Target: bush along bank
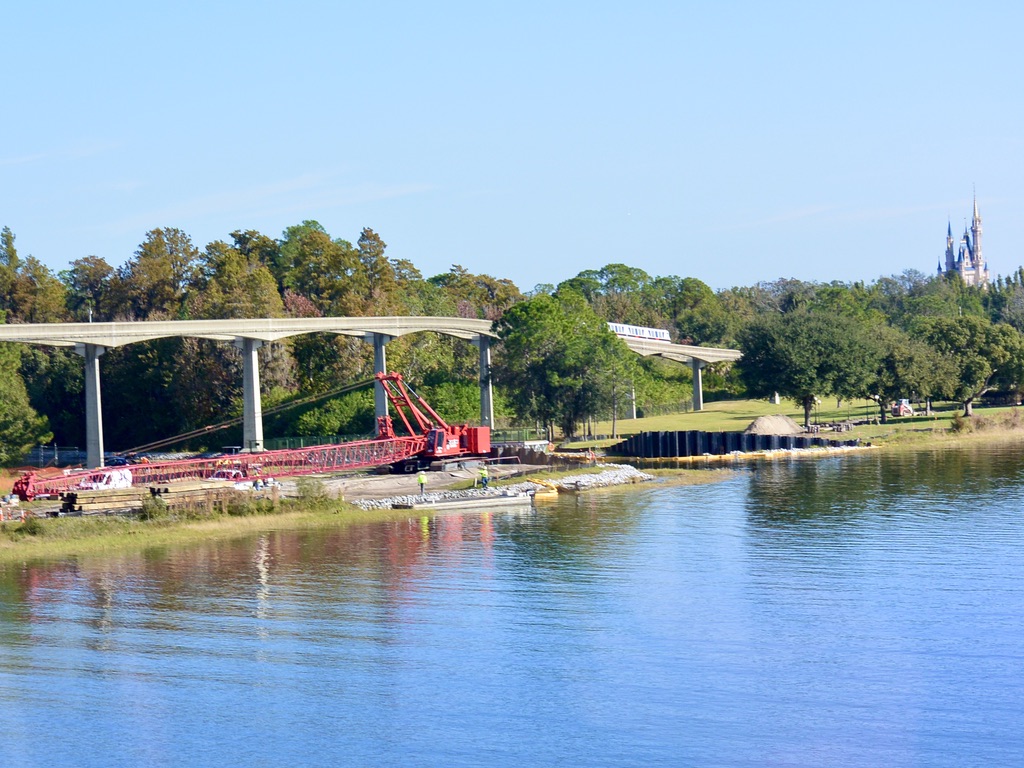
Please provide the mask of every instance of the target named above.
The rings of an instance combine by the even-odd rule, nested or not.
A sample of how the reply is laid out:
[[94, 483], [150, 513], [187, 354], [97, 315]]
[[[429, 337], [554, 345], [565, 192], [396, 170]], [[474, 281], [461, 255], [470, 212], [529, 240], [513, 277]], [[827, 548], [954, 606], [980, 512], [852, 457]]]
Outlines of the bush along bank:
[[[215, 538], [249, 535], [274, 530], [293, 530], [342, 526], [375, 520], [401, 502], [420, 501], [419, 497], [405, 496], [379, 501], [346, 502], [338, 499], [320, 480], [309, 479], [298, 484], [298, 498], [281, 500], [279, 505], [244, 494], [222, 506], [201, 504], [172, 508], [155, 498], [146, 502], [142, 510], [129, 514], [94, 515], [77, 517], [47, 517], [47, 511], [36, 510], [41, 516], [33, 516], [30, 510], [25, 519], [0, 522], [0, 563], [23, 561], [30, 558], [54, 558], [157, 546], [185, 545]], [[601, 471], [590, 470], [547, 482], [571, 491], [641, 482], [655, 478], [626, 465], [605, 465]], [[480, 495], [524, 492], [540, 487], [534, 483], [519, 483], [498, 488], [430, 493], [427, 498], [441, 498], [451, 494], [453, 498], [469, 498]], [[396, 510], [389, 515], [406, 515], [406, 511]]]

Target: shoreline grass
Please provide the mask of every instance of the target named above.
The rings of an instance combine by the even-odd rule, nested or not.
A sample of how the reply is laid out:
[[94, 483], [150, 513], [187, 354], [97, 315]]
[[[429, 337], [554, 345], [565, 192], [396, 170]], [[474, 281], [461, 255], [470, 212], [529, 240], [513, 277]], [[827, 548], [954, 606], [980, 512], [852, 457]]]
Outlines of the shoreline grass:
[[[973, 417], [966, 419], [959, 416], [963, 407], [954, 403], [936, 403], [930, 416], [920, 413], [911, 417], [891, 417], [881, 424], [879, 409], [872, 400], [845, 401], [837, 408], [819, 407], [812, 421], [822, 424], [852, 421], [862, 422], [849, 431], [838, 433], [823, 431], [816, 436], [840, 440], [857, 439], [882, 447], [895, 443], [919, 443], [948, 439], [962, 439], [967, 435], [979, 433], [992, 435], [997, 432], [1020, 430], [1024, 436], [1024, 408], [1017, 406], [976, 406]], [[787, 415], [799, 424], [803, 422], [803, 410], [786, 400], [777, 405], [763, 400], [724, 400], [706, 403], [704, 410], [634, 419], [619, 419], [616, 423], [617, 438], [576, 442], [564, 446], [573, 450], [607, 448], [634, 434], [651, 431], [744, 431], [758, 416]], [[611, 421], [602, 421], [595, 424], [595, 435], [611, 434]]]
[[[10, 521], [0, 523], [0, 567], [8, 564], [113, 554], [130, 550], [167, 548], [220, 539], [227, 539], [270, 532], [339, 528], [371, 522], [410, 519], [410, 510], [363, 509], [348, 502], [315, 494], [312, 498], [284, 501], [278, 511], [252, 504], [234, 507], [233, 512], [197, 513], [150, 512], [140, 516], [30, 517], [24, 522]], [[674, 485], [697, 485], [726, 479], [731, 473], [727, 470], [712, 473], [702, 469], [656, 469], [646, 471], [657, 477], [660, 483]], [[600, 473], [607, 467], [599, 463], [593, 466], [538, 472], [528, 477], [548, 481], [584, 474]], [[524, 482], [523, 476], [496, 480], [495, 485]]]
[[[277, 511], [244, 504], [228, 512], [218, 512], [211, 515], [159, 514], [150, 519], [117, 516], [38, 518], [0, 523], [0, 566], [12, 563], [114, 553], [130, 549], [161, 548], [283, 530], [312, 530], [409, 517], [409, 510], [366, 510], [344, 501], [317, 497], [285, 501]], [[883, 451], [913, 451], [929, 449], [953, 449], [983, 442], [1024, 442], [1024, 415], [1021, 408], [985, 408], [969, 420], [953, 418], [951, 414], [941, 419], [892, 420], [886, 424], [872, 425], [871, 431], [857, 436]], [[736, 470], [716, 464], [705, 467], [644, 467], [663, 484], [691, 485], [722, 481], [734, 475]], [[604, 467], [600, 462], [595, 465], [530, 474], [531, 479], [556, 480], [568, 476], [600, 472]], [[677, 421], [672, 426], [664, 425], [660, 429], [697, 429], [692, 420]], [[492, 481], [497, 485], [524, 481], [522, 477]], [[806, 458], [816, 458], [815, 451], [806, 451]], [[820, 456], [830, 456], [836, 453], [823, 451]], [[840, 434], [848, 440], [849, 432]], [[736, 408], [731, 418], [742, 409]]]
[[284, 530], [290, 531], [345, 527], [366, 522], [408, 518], [409, 510], [364, 510], [340, 499], [326, 503], [319, 501], [309, 505], [301, 501], [290, 502], [281, 511], [269, 511], [241, 516], [218, 512], [201, 518], [177, 517], [152, 520], [124, 516], [67, 517], [63, 518], [30, 518], [25, 522], [0, 522], [0, 565], [37, 560], [48, 560], [117, 553], [125, 550], [163, 548]]

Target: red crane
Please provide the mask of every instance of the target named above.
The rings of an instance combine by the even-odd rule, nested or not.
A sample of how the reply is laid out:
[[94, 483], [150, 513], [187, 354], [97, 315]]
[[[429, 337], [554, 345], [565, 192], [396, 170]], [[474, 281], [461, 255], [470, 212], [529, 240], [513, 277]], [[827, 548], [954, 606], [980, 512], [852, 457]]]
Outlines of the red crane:
[[84, 488], [105, 488], [160, 484], [181, 480], [207, 479], [226, 470], [238, 470], [244, 478], [292, 476], [391, 465], [396, 471], [412, 472], [442, 460], [474, 456], [486, 456], [490, 449], [490, 428], [447, 424], [426, 401], [412, 390], [398, 373], [379, 373], [374, 377], [384, 389], [388, 400], [404, 425], [408, 435], [397, 436], [390, 414], [378, 418], [378, 435], [375, 439], [305, 448], [238, 454], [224, 457], [143, 463], [124, 467], [113, 467], [65, 472], [27, 473], [15, 482], [13, 490], [22, 500], [55, 496], [62, 492]]

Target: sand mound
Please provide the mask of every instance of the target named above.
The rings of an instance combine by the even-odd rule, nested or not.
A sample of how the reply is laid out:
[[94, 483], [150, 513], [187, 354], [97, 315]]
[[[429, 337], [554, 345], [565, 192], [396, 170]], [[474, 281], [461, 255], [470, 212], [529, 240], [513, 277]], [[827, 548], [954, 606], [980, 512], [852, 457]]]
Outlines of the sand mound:
[[745, 429], [745, 433], [749, 433], [765, 435], [795, 435], [804, 433], [804, 429], [791, 418], [784, 415], [771, 415], [758, 417]]

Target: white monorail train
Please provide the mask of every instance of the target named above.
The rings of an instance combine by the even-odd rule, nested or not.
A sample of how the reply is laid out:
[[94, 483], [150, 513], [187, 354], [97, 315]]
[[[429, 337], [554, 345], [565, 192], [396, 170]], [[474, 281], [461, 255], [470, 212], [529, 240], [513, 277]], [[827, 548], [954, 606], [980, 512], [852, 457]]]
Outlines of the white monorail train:
[[611, 331], [620, 337], [629, 338], [634, 338], [665, 341], [670, 341], [670, 335], [668, 330], [636, 326], [609, 322], [608, 325]]

